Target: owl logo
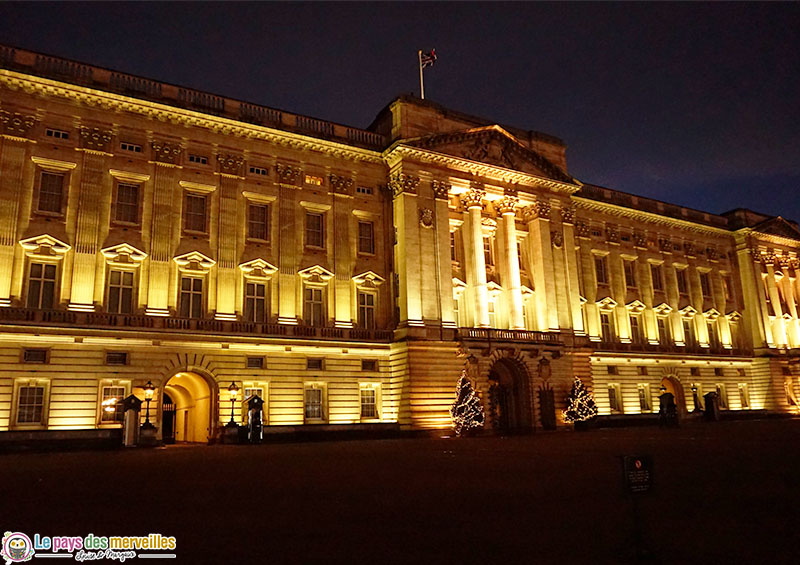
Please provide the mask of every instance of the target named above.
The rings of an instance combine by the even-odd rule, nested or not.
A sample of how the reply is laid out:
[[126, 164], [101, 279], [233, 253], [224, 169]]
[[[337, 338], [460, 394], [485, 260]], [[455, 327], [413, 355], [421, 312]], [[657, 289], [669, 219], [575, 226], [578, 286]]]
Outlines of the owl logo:
[[2, 543], [2, 549], [0, 549], [0, 557], [4, 557], [6, 565], [29, 561], [34, 555], [33, 545], [29, 537], [23, 533], [19, 532], [12, 533], [10, 532], [5, 532]]

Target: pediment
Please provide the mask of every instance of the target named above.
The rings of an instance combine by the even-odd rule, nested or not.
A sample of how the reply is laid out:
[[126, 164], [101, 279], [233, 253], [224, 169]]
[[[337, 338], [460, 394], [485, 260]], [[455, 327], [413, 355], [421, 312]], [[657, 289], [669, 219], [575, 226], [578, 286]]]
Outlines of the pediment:
[[645, 304], [639, 300], [635, 300], [630, 303], [626, 305], [626, 308], [633, 313], [640, 313], [646, 308]]
[[487, 285], [487, 289], [489, 294], [495, 296], [503, 292], [503, 290], [501, 285], [494, 281], [490, 281]]
[[611, 310], [617, 306], [617, 302], [608, 296], [597, 302], [598, 308], [602, 310]]
[[147, 254], [130, 244], [126, 243], [120, 243], [120, 244], [104, 248], [101, 252], [111, 264], [129, 264], [134, 265], [142, 262], [147, 256]]
[[359, 286], [372, 287], [376, 287], [382, 284], [386, 280], [376, 273], [372, 271], [368, 271], [353, 277], [353, 281]]
[[175, 257], [173, 259], [178, 265], [180, 267], [186, 270], [207, 271], [216, 264], [216, 261], [198, 251], [192, 251]]
[[703, 313], [705, 314], [704, 315], [708, 320], [713, 321], [717, 319], [721, 314], [719, 311], [714, 308], [712, 308]]
[[19, 241], [19, 243], [25, 251], [28, 256], [45, 257], [53, 257], [58, 258], [64, 256], [71, 247], [70, 245], [48, 234], [43, 234], [36, 236], [27, 238]]
[[262, 258], [257, 258], [239, 265], [240, 270], [249, 278], [269, 279], [279, 269]]
[[737, 322], [741, 320], [742, 319], [742, 315], [737, 311], [733, 311], [726, 314], [726, 318], [731, 322]]
[[483, 127], [448, 133], [431, 135], [406, 141], [408, 145], [431, 150], [449, 155], [542, 177], [550, 178], [564, 182], [575, 182], [572, 178], [541, 154], [527, 147], [501, 126], [492, 125]]
[[697, 314], [698, 312], [695, 308], [690, 305], [687, 305], [687, 306], [683, 308], [679, 311], [682, 316], [686, 318], [690, 318]]
[[326, 282], [334, 277], [334, 273], [317, 264], [297, 272], [301, 277], [309, 282]]
[[671, 306], [664, 302], [653, 308], [656, 315], [663, 316], [668, 315], [673, 310]]
[[780, 216], [771, 218], [757, 225], [753, 229], [756, 231], [761, 233], [783, 237], [800, 241], [800, 229]]

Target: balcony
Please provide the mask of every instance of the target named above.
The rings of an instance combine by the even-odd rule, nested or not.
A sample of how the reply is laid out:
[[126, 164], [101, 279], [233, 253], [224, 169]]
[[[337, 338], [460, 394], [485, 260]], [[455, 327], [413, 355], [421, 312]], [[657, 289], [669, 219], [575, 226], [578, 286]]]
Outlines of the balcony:
[[496, 341], [519, 342], [536, 343], [558, 345], [563, 345], [562, 334], [558, 332], [548, 332], [529, 330], [495, 329], [496, 328], [465, 328], [457, 329], [457, 338], [465, 340]]
[[698, 355], [729, 356], [747, 356], [752, 355], [752, 351], [744, 349], [729, 349], [721, 347], [681, 346], [673, 344], [625, 343], [610, 341], [604, 342], [591, 342], [595, 351], [621, 352], [640, 353], [669, 354]]
[[0, 325], [16, 325], [36, 327], [69, 327], [85, 329], [142, 330], [167, 333], [182, 332], [195, 332], [222, 335], [255, 336], [302, 339], [303, 338], [345, 341], [370, 341], [389, 342], [393, 336], [393, 330], [377, 329], [322, 327], [208, 319], [204, 318], [186, 318], [117, 314], [98, 312], [81, 312], [61, 310], [42, 310], [23, 308], [0, 308]]

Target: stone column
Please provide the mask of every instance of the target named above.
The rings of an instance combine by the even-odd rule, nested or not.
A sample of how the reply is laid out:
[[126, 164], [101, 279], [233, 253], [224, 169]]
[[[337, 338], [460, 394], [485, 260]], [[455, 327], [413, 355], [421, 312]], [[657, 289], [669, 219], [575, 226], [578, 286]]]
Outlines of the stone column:
[[244, 159], [242, 155], [230, 154], [217, 154], [220, 182], [219, 195], [219, 216], [217, 224], [217, 252], [218, 256], [216, 268], [216, 306], [215, 319], [224, 320], [235, 320], [237, 308], [236, 299], [237, 280], [240, 275], [237, 268], [242, 242], [238, 241], [243, 230], [237, 229], [237, 218], [238, 199], [241, 192], [240, 181], [244, 179], [243, 172]]
[[573, 203], [561, 209], [563, 233], [563, 241], [565, 258], [568, 306], [570, 311], [573, 331], [578, 335], [585, 335], [584, 321], [582, 313], [578, 267], [578, 256], [579, 250], [575, 241], [575, 220], [576, 210]]
[[555, 306], [556, 301], [551, 238], [550, 233], [550, 217], [551, 207], [549, 203], [543, 200], [538, 200], [533, 204], [525, 208], [523, 212], [528, 225], [530, 245], [530, 254], [532, 266], [534, 271], [536, 310], [538, 329], [543, 331], [558, 330], [558, 312]]
[[[302, 311], [298, 306], [298, 262], [302, 255], [304, 219], [302, 215], [298, 210], [297, 191], [301, 189], [298, 183], [303, 171], [297, 166], [278, 163], [276, 169], [279, 185], [278, 224], [278, 274], [276, 278], [278, 283], [278, 322], [282, 324], [297, 324]], [[300, 222], [298, 226], [298, 217]]]
[[775, 317], [772, 323], [773, 339], [776, 345], [783, 346], [787, 346], [786, 334], [786, 330], [783, 318], [783, 314], [775, 276], [773, 261], [767, 261], [766, 265], [767, 269], [767, 275], [766, 280], [767, 288]]
[[750, 340], [754, 348], [766, 347], [773, 342], [771, 328], [768, 322], [769, 319], [763, 285], [760, 272], [760, 254], [757, 248], [750, 248], [745, 240], [738, 240], [737, 245], [737, 256], [742, 287], [746, 322], [749, 327]]
[[495, 207], [500, 213], [502, 217], [502, 227], [500, 231], [502, 242], [500, 247], [505, 252], [501, 260], [504, 265], [502, 284], [509, 308], [509, 328], [514, 329], [524, 329], [523, 308], [521, 289], [519, 258], [517, 250], [517, 243], [515, 210], [519, 199], [515, 196], [506, 196], [501, 200], [495, 203]]
[[333, 284], [334, 296], [334, 326], [339, 327], [354, 327], [353, 314], [354, 310], [351, 304], [353, 283], [354, 255], [357, 249], [357, 230], [355, 246], [351, 241], [350, 234], [352, 221], [352, 201], [355, 181], [351, 178], [330, 173], [329, 177], [333, 201], [333, 259], [334, 280]]
[[471, 269], [472, 288], [475, 308], [474, 325], [478, 327], [489, 327], [488, 294], [485, 259], [483, 253], [483, 239], [481, 219], [482, 200], [485, 195], [483, 188], [476, 185], [467, 193], [461, 196], [461, 200], [464, 206], [468, 211], [468, 220], [464, 236], [470, 238], [472, 257], [467, 266]]
[[420, 261], [418, 255], [420, 246], [419, 217], [417, 194], [420, 178], [402, 173], [396, 173], [391, 176], [389, 185], [393, 195], [393, 214], [397, 238], [395, 249], [395, 264], [398, 286], [398, 304], [400, 311], [400, 326], [423, 326], [422, 313], [422, 305]]
[[0, 306], [10, 306], [12, 282], [15, 265], [15, 255], [18, 239], [20, 208], [24, 192], [24, 175], [29, 131], [36, 123], [35, 116], [0, 110], [0, 183]]
[[453, 304], [452, 265], [450, 254], [450, 229], [448, 200], [451, 187], [449, 183], [442, 181], [432, 180], [432, 186], [434, 197], [434, 215], [436, 236], [438, 244], [436, 248], [438, 255], [438, 271], [437, 275], [439, 282], [440, 319], [443, 327], [455, 328], [455, 314]]

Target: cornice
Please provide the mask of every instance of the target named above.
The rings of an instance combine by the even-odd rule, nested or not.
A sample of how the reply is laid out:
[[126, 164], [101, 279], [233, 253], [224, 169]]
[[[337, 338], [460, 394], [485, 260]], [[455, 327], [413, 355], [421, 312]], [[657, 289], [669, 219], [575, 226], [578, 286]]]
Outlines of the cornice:
[[128, 112], [145, 116], [158, 121], [206, 129], [219, 133], [260, 140], [295, 149], [321, 152], [340, 158], [379, 164], [383, 162], [380, 152], [354, 147], [341, 143], [319, 139], [287, 131], [256, 125], [140, 99], [34, 76], [28, 75], [0, 68], [0, 86], [12, 90], [21, 90], [30, 94], [59, 97], [93, 107], [111, 111]]
[[572, 194], [576, 193], [582, 187], [578, 180], [575, 184], [567, 183], [501, 167], [433, 151], [410, 146], [399, 143], [384, 151], [383, 156], [390, 168], [405, 158], [411, 158], [427, 163], [444, 166], [452, 169], [497, 181], [537, 188], [545, 188], [557, 192]]
[[700, 233], [714, 235], [724, 235], [730, 237], [734, 235], [732, 231], [689, 221], [668, 217], [653, 213], [580, 197], [572, 195], [572, 198], [579, 208], [590, 210], [598, 211], [613, 215], [667, 226], [684, 230], [688, 230]]
[[767, 242], [772, 244], [790, 247], [798, 247], [798, 240], [773, 234], [769, 234], [750, 228], [743, 228], [736, 231], [736, 234], [740, 234], [745, 236], [749, 235], [756, 239], [759, 242]]

